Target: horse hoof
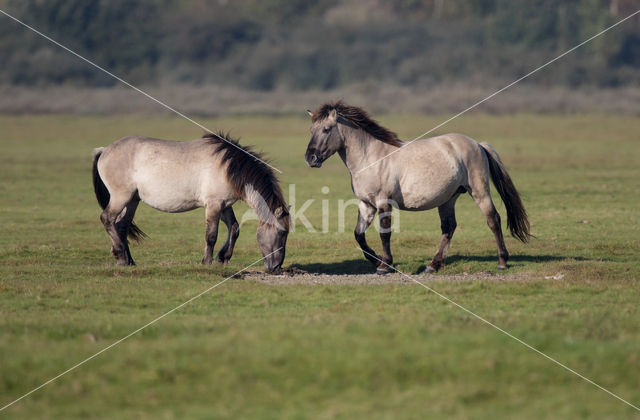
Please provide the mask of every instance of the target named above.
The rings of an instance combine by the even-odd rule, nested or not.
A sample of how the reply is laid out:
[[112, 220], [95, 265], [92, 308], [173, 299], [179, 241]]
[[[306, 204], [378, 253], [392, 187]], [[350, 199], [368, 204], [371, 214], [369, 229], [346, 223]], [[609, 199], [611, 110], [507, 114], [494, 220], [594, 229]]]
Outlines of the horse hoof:
[[219, 254], [216, 257], [216, 262], [221, 265], [228, 265], [231, 257], [226, 257], [222, 254], [223, 255]]
[[379, 275], [385, 275], [391, 272], [392, 271], [388, 268], [377, 268], [376, 270], [376, 274]]
[[435, 273], [436, 271], [433, 267], [429, 266], [427, 266], [424, 271], [424, 273], [431, 274]]
[[504, 265], [499, 265], [498, 268], [498, 270], [507, 270], [507, 266], [506, 265], [502, 266]]

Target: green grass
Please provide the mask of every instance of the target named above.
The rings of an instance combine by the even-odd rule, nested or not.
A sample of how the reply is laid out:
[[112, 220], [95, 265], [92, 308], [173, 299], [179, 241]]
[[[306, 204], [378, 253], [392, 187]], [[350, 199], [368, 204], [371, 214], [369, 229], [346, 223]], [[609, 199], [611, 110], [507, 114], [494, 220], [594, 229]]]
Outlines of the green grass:
[[[0, 413], [9, 417], [276, 418], [547, 418], [640, 418], [635, 410], [414, 284], [366, 286], [326, 285], [267, 286], [251, 280], [233, 279]], [[0, 225], [0, 406], [6, 404], [261, 257], [255, 241], [255, 221], [244, 224], [231, 266], [199, 266], [204, 240], [203, 211], [168, 215], [142, 205], [135, 220], [151, 237], [132, 249], [137, 268], [115, 268], [90, 182], [91, 149], [130, 134], [179, 139], [196, 138], [202, 131], [186, 122], [169, 116], [0, 116]], [[496, 272], [497, 258], [494, 240], [481, 214], [469, 197], [461, 197], [457, 205], [458, 226], [446, 265], [429, 286], [631, 402], [640, 405], [640, 339], [639, 236], [640, 150], [637, 144], [640, 122], [637, 118], [596, 115], [559, 117], [522, 115], [500, 117], [473, 115], [456, 120], [446, 128], [494, 144], [523, 195], [536, 239], [526, 246], [508, 238], [513, 280], [487, 277], [471, 282], [452, 282], [446, 274]], [[296, 183], [296, 205], [315, 199], [305, 214], [319, 231], [322, 225], [322, 200], [330, 200], [329, 232], [309, 233], [300, 225], [290, 234], [285, 264], [326, 273], [371, 273], [351, 235], [356, 219], [355, 205], [348, 209], [344, 233], [337, 232], [337, 200], [353, 198], [346, 169], [336, 156], [318, 170], [308, 169], [302, 158], [309, 138], [307, 118], [232, 117], [202, 122], [208, 127], [228, 129], [272, 158], [287, 193], [289, 184]], [[437, 212], [400, 213], [400, 231], [391, 237], [397, 268], [408, 273], [417, 273], [432, 256], [440, 234]], [[379, 121], [409, 139], [441, 122], [444, 117], [386, 116]], [[371, 228], [368, 242], [380, 250], [378, 234]], [[247, 206], [238, 203], [235, 214], [242, 215]], [[560, 281], [543, 277], [562, 272]]]

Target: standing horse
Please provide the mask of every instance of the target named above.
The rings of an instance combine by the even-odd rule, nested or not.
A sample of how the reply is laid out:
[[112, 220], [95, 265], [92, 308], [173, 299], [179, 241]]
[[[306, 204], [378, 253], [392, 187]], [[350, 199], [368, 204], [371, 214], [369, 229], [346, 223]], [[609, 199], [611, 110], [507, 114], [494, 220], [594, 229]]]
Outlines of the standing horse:
[[[425, 271], [434, 273], [443, 266], [456, 225], [454, 206], [460, 194], [468, 192], [486, 217], [488, 224], [496, 239], [498, 250], [498, 269], [506, 269], [509, 256], [503, 238], [500, 218], [491, 199], [489, 188], [490, 176], [505, 205], [507, 212], [507, 225], [512, 235], [525, 243], [530, 236], [527, 215], [515, 186], [495, 150], [488, 143], [479, 143], [461, 134], [449, 134], [411, 142], [401, 141], [396, 134], [379, 125], [362, 109], [338, 102], [324, 105], [314, 112], [308, 111], [312, 118], [311, 137], [305, 156], [308, 166], [319, 168], [325, 160], [337, 152], [350, 172], [353, 192], [360, 201], [355, 237], [365, 256], [377, 269], [377, 274], [385, 274], [391, 271], [393, 260], [390, 247], [391, 206], [410, 211], [428, 210], [437, 207], [440, 215], [442, 235], [438, 250]], [[373, 220], [377, 210], [379, 214], [383, 256], [378, 256], [367, 244], [364, 233]]]
[[279, 272], [285, 256], [285, 248], [289, 227], [289, 213], [278, 180], [268, 165], [259, 159], [259, 155], [239, 145], [237, 140], [224, 141], [225, 135], [208, 133], [200, 139], [187, 142], [179, 142], [139, 137], [125, 137], [108, 146], [93, 149], [93, 181], [96, 197], [103, 210], [100, 218], [112, 242], [112, 252], [118, 265], [135, 265], [130, 253], [127, 236], [137, 241], [145, 234], [132, 222], [140, 199], [157, 210], [173, 213], [187, 211], [201, 207], [205, 207], [206, 229], [203, 264], [211, 264], [220, 218], [228, 228], [228, 238], [216, 256], [220, 263], [227, 263], [231, 257], [239, 231], [239, 226], [231, 206], [238, 200], [243, 200], [256, 211], [259, 221], [257, 239], [268, 273]]

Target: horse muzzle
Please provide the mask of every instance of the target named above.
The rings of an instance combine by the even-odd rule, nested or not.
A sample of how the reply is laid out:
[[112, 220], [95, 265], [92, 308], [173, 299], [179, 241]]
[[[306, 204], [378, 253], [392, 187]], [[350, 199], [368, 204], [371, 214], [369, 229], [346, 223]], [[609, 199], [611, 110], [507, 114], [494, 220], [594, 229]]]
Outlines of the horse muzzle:
[[265, 269], [266, 274], [273, 275], [278, 275], [282, 273], [282, 262], [281, 262], [274, 265], [275, 264], [266, 263], [265, 265], [266, 271]]
[[285, 249], [281, 248], [277, 251], [281, 252], [276, 252], [269, 256], [265, 261], [265, 272], [270, 275], [278, 275], [282, 273], [282, 266], [284, 259], [284, 250]]
[[313, 168], [318, 168], [322, 166], [323, 160], [314, 153], [313, 153], [306, 156], [306, 161], [309, 166]]

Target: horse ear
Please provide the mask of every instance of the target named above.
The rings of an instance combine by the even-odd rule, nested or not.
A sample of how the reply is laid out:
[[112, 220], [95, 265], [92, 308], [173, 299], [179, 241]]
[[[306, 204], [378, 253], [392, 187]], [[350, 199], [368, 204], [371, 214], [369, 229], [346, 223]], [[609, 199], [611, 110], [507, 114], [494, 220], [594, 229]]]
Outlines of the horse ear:
[[338, 120], [337, 119], [337, 113], [336, 109], [332, 109], [329, 114], [329, 120], [334, 121]]
[[311, 118], [313, 116], [313, 112], [312, 111], [307, 109], [306, 111]]

